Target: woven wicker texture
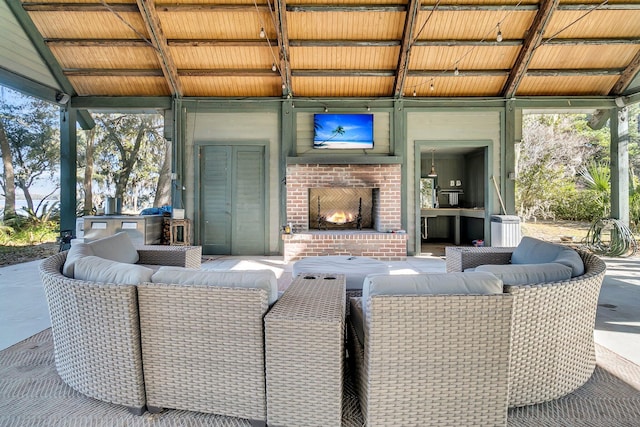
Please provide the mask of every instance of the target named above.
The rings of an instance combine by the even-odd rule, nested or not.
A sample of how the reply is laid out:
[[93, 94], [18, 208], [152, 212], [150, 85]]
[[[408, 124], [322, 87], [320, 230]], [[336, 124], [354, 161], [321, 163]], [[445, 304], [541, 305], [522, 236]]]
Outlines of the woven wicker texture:
[[266, 359], [268, 425], [317, 427], [340, 426], [342, 417], [342, 403], [345, 317], [345, 275], [324, 275], [314, 274], [313, 276], [299, 275], [293, 282], [265, 318]]
[[[116, 426], [139, 427], [250, 427], [248, 420], [179, 410], [166, 410], [159, 414], [132, 415], [125, 408], [87, 397], [64, 384], [55, 370], [52, 331], [48, 329], [26, 340], [0, 352], [0, 426], [39, 427], [112, 427]], [[544, 426], [585, 427], [637, 426], [640, 418], [640, 368], [600, 346], [596, 346], [598, 366], [588, 382], [573, 393], [551, 402], [509, 409], [508, 427], [539, 427]], [[360, 427], [364, 425], [346, 364], [342, 427]]]
[[480, 265], [491, 264], [496, 264], [500, 265], [509, 263], [513, 252], [515, 248], [489, 247], [445, 247], [446, 265], [446, 272], [461, 272], [468, 268], [474, 268]]
[[145, 283], [138, 286], [142, 342], [142, 353], [148, 405], [154, 407], [182, 409], [266, 421], [266, 405], [263, 319], [268, 307], [267, 291], [258, 289], [237, 289], [211, 286], [179, 285]]
[[[533, 404], [551, 400], [567, 394], [584, 384], [590, 377], [595, 367], [594, 339], [593, 334], [599, 294], [606, 270], [606, 264], [595, 255], [578, 250], [585, 267], [585, 273], [568, 281], [520, 286], [505, 286], [505, 291], [515, 296], [512, 336], [512, 356], [509, 406], [513, 407]], [[447, 271], [458, 271], [484, 264], [507, 264], [514, 248], [462, 248], [446, 247]]]
[[495, 295], [483, 295], [375, 296], [369, 299], [368, 327], [365, 346], [361, 347], [350, 326], [349, 340], [363, 416], [368, 427], [422, 425], [445, 426], [469, 426], [474, 425], [491, 426], [506, 425], [508, 393], [511, 318], [513, 298], [505, 294]]
[[145, 395], [142, 368], [136, 286], [91, 283], [67, 278], [59, 273], [68, 253], [64, 252], [47, 258], [40, 265], [40, 272], [50, 312], [55, 348], [56, 367], [60, 376], [69, 386], [93, 398], [134, 408], [142, 408], [145, 404]]
[[520, 406], [552, 400], [569, 393], [581, 386], [589, 379], [595, 367], [594, 330], [598, 299], [606, 268], [605, 263], [594, 255], [579, 251], [585, 266], [585, 274], [568, 281], [528, 286], [505, 286], [505, 291], [513, 295], [515, 299], [512, 335], [512, 357], [509, 406]]
[[168, 266], [180, 266], [190, 268], [201, 268], [202, 248], [199, 246], [160, 246], [154, 245], [152, 246], [142, 246], [137, 248], [138, 253], [140, 258], [137, 264], [163, 265]]

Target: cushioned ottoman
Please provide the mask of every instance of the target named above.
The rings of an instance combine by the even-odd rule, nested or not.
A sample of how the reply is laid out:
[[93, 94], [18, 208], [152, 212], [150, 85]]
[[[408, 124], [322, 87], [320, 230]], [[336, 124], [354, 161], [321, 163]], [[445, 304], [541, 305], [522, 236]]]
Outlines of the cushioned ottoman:
[[308, 257], [294, 263], [293, 268], [293, 276], [295, 277], [302, 273], [317, 274], [344, 274], [346, 277], [346, 290], [361, 290], [363, 285], [364, 279], [367, 275], [376, 273], [385, 274], [389, 274], [389, 268], [387, 264], [381, 261], [365, 257], [331, 255], [331, 256]]

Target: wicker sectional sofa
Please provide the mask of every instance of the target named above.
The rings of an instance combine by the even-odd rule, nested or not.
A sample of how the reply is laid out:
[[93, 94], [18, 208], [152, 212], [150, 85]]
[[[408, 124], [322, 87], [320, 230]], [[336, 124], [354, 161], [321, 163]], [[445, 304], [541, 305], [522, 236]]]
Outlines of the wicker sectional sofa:
[[[511, 365], [509, 385], [509, 407], [515, 407], [529, 405], [552, 400], [572, 392], [581, 386], [591, 377], [596, 365], [594, 337], [594, 329], [598, 298], [606, 270], [605, 262], [593, 254], [577, 250], [584, 266], [584, 274], [558, 281], [513, 285], [504, 284], [504, 292], [514, 297], [513, 318], [511, 337]], [[472, 269], [482, 265], [508, 265], [516, 248], [495, 248], [487, 247], [469, 248], [451, 247], [446, 249], [447, 272], [457, 272]]]
[[510, 337], [512, 321], [513, 297], [502, 292], [502, 282], [490, 273], [426, 273], [417, 275], [382, 275], [368, 276], [364, 281], [363, 296], [351, 298], [348, 344], [354, 381], [365, 423], [369, 427], [388, 427], [416, 425], [447, 426], [506, 426], [509, 383]]
[[[277, 282], [273, 271], [225, 272], [195, 270], [200, 266], [201, 248], [184, 246], [152, 246], [137, 249], [139, 263], [129, 266], [129, 270], [144, 269], [143, 263], [154, 272], [151, 280], [136, 284], [83, 280], [63, 275], [69, 251], [46, 258], [39, 267], [50, 312], [57, 372], [64, 382], [74, 389], [92, 398], [128, 407], [135, 414], [167, 408], [197, 411], [249, 419], [254, 426], [266, 425], [266, 399], [264, 341], [264, 316], [277, 296]], [[75, 263], [75, 276], [84, 274], [81, 263]], [[132, 276], [126, 271], [112, 277]], [[100, 261], [91, 256], [92, 265], [99, 265]]]
[[[143, 413], [146, 403], [142, 366], [137, 290], [136, 286], [117, 283], [99, 283], [70, 278], [61, 273], [69, 252], [62, 252], [45, 259], [40, 265], [40, 274], [44, 287], [51, 318], [55, 352], [56, 368], [63, 381], [76, 390], [90, 397], [128, 407], [135, 413]], [[149, 246], [137, 249], [140, 264], [155, 265], [158, 261], [170, 265], [199, 265], [201, 256], [194, 257], [198, 251], [183, 247], [179, 251], [172, 247]]]

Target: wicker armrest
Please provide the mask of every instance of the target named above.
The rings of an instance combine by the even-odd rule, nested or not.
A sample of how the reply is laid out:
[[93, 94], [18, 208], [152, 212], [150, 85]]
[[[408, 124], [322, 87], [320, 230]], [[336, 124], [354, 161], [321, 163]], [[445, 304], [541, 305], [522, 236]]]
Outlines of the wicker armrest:
[[480, 265], [493, 264], [508, 264], [515, 249], [514, 247], [445, 247], [446, 265], [447, 272], [461, 272], [469, 268], [474, 268]]
[[177, 266], [200, 269], [201, 264], [202, 248], [199, 246], [170, 246], [149, 245], [137, 247], [139, 258], [138, 264]]

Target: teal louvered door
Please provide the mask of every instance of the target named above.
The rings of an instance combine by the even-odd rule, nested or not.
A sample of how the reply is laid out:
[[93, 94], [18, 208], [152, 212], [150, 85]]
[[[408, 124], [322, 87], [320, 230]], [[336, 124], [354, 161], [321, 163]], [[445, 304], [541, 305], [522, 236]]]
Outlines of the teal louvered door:
[[256, 255], [264, 255], [266, 234], [265, 229], [265, 173], [264, 146], [201, 146], [200, 167], [200, 196], [201, 219], [200, 229], [201, 243], [204, 254]]

